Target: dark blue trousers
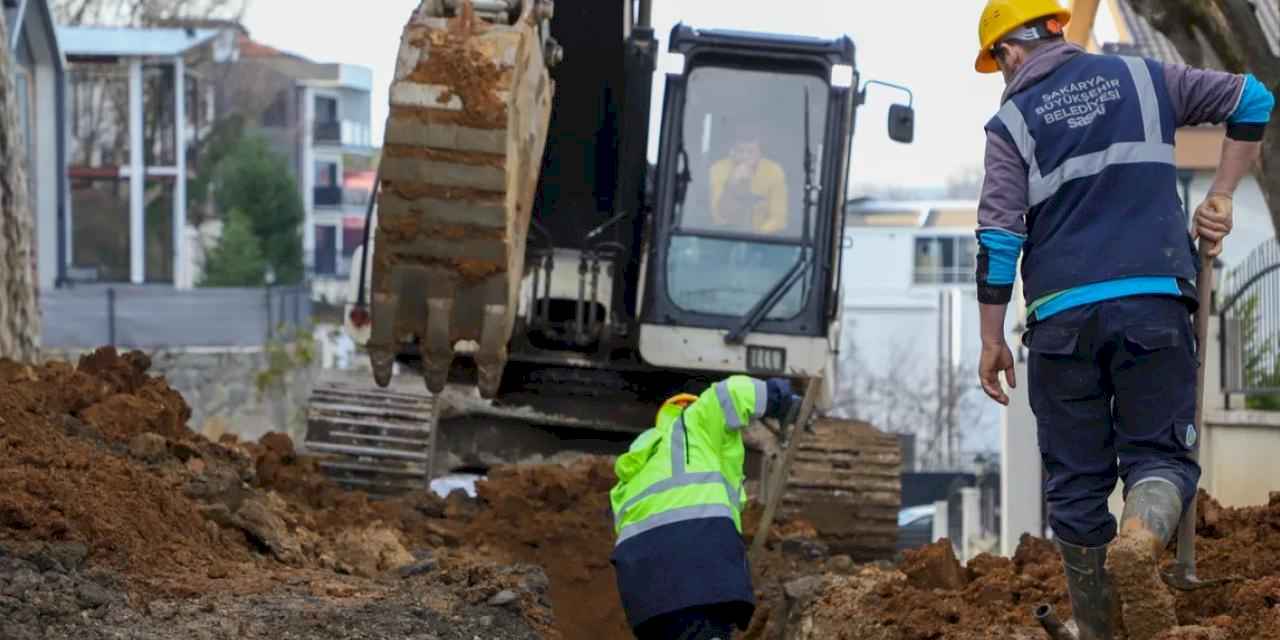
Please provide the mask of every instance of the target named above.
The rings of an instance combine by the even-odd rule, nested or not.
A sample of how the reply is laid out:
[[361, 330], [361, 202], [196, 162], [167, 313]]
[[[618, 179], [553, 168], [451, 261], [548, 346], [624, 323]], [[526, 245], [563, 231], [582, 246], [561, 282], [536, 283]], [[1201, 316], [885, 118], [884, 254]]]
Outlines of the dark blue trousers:
[[712, 605], [676, 611], [652, 619], [640, 625], [633, 630], [638, 640], [732, 640], [735, 627], [736, 612], [732, 605]]
[[1028, 364], [1030, 405], [1036, 417], [1039, 446], [1047, 478], [1046, 492], [1050, 524], [1056, 536], [1074, 545], [1095, 546], [1106, 544], [1115, 536], [1117, 525], [1106, 503], [1120, 477], [1127, 490], [1140, 481], [1166, 481], [1179, 488], [1185, 507], [1195, 493], [1201, 467], [1189, 457], [1198, 445], [1199, 425], [1195, 425], [1196, 346], [1188, 304], [1175, 297], [1138, 296], [1111, 300], [1066, 310], [1031, 325], [1022, 340], [1030, 352]]

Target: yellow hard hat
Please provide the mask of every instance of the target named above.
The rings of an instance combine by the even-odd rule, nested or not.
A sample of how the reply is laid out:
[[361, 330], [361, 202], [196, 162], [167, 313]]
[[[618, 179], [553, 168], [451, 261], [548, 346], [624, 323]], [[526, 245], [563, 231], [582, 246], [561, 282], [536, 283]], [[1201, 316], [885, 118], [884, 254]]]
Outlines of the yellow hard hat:
[[975, 69], [980, 73], [993, 73], [1000, 70], [996, 61], [991, 55], [990, 50], [997, 42], [1019, 27], [1029, 22], [1049, 16], [1055, 16], [1064, 27], [1070, 21], [1071, 12], [1061, 6], [1057, 0], [989, 0], [981, 15], [978, 29], [980, 48], [975, 64]]
[[686, 393], [681, 393], [665, 400], [662, 406], [665, 407], [670, 405], [674, 405], [682, 407], [686, 407], [698, 400], [698, 396]]

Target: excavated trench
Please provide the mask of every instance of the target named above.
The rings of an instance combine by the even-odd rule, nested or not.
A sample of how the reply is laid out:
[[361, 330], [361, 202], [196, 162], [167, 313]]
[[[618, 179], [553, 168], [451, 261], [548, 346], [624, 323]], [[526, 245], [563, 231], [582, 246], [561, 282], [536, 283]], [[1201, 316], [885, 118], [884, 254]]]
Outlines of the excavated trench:
[[[613, 541], [606, 507], [613, 474], [609, 458], [585, 457], [568, 464], [498, 467], [479, 483], [475, 500], [457, 491], [446, 500], [425, 492], [379, 501], [334, 487], [285, 435], [270, 434], [258, 442], [210, 441], [186, 428], [190, 410], [162, 378], [148, 377], [146, 356], [102, 350], [74, 364], [57, 363], [36, 367], [0, 362], [0, 638], [145, 637], [276, 638], [289, 635], [319, 638], [553, 638], [629, 639], [607, 558]], [[1030, 616], [1035, 604], [1050, 603], [1065, 620], [1070, 610], [1058, 556], [1049, 542], [1025, 537], [1013, 559], [980, 556], [962, 568], [944, 544], [912, 551], [900, 563], [856, 564], [847, 556], [831, 555], [810, 524], [788, 520], [775, 525], [768, 554], [754, 568], [761, 607], [745, 638], [935, 640], [1043, 637]], [[1180, 624], [1197, 626], [1159, 639], [1280, 640], [1280, 494], [1265, 506], [1229, 510], [1201, 494], [1198, 549], [1202, 576], [1240, 575], [1244, 580], [1223, 588], [1177, 597]], [[754, 507], [745, 517], [748, 532], [758, 516]]]

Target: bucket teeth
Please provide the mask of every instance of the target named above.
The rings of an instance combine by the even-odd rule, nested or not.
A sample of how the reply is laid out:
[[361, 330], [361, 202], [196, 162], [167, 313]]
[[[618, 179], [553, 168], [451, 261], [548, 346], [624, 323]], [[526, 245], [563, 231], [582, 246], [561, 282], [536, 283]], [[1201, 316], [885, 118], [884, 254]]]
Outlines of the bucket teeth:
[[405, 27], [399, 49], [380, 166], [380, 179], [371, 286], [374, 301], [369, 345], [376, 381], [384, 385], [390, 378], [390, 359], [417, 344], [428, 388], [436, 392], [444, 388], [457, 346], [466, 343], [480, 373], [482, 396], [495, 394], [505, 363], [523, 269], [525, 240], [549, 123], [553, 87], [546, 67], [538, 3], [524, 3], [523, 16], [512, 24], [486, 22], [464, 1], [444, 12], [436, 4], [425, 3]]

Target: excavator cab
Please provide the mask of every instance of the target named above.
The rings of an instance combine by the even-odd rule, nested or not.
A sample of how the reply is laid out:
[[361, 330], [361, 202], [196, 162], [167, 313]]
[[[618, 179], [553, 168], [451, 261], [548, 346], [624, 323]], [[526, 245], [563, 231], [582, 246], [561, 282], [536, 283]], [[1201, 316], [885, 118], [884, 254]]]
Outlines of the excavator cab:
[[[696, 29], [678, 24], [671, 33], [669, 51], [683, 55], [684, 72], [667, 76], [651, 235], [645, 273], [639, 351], [654, 366], [807, 378], [828, 370], [837, 341], [839, 264], [846, 186], [855, 108], [860, 99], [852, 41]], [[898, 105], [896, 139], [911, 140], [910, 107]]]

